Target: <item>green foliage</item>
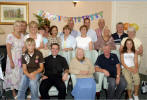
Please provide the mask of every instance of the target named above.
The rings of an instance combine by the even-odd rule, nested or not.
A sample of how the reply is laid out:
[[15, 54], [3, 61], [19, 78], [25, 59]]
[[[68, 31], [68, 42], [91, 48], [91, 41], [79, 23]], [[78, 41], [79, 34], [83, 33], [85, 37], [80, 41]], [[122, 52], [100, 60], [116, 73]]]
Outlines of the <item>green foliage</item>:
[[50, 26], [50, 22], [47, 18], [43, 18], [43, 17], [36, 14], [33, 15], [37, 18], [39, 25], [39, 27], [46, 25], [46, 26]]

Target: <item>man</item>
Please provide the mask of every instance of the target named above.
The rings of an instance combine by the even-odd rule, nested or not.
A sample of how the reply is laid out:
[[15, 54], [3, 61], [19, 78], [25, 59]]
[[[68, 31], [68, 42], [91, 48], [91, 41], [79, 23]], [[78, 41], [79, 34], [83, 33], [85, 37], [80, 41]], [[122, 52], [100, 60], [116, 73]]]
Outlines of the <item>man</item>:
[[[79, 36], [78, 31], [77, 31], [73, 29], [74, 27], [74, 21], [71, 19], [69, 19], [67, 23], [67, 26], [68, 24], [71, 30], [71, 33], [70, 33], [73, 37], [77, 38], [75, 37]], [[63, 31], [62, 33], [61, 31], [60, 36], [63, 35]]]
[[97, 38], [101, 36], [104, 28], [105, 26], [105, 20], [102, 18], [101, 17], [98, 21], [98, 27], [99, 28], [95, 29], [97, 36]]
[[26, 32], [27, 28], [27, 22], [25, 21], [21, 21], [21, 32], [23, 35], [27, 35], [29, 33]]
[[112, 36], [114, 40], [115, 44], [116, 42], [117, 50], [119, 50], [120, 44], [123, 38], [129, 37], [127, 36], [129, 35], [124, 32], [124, 26], [122, 22], [119, 22], [118, 24], [117, 22], [116, 29], [117, 30], [116, 33], [112, 34]]
[[[41, 98], [44, 99], [50, 99], [50, 97], [48, 93], [49, 89], [53, 86], [55, 86], [59, 92], [58, 97], [58, 99], [65, 99], [66, 91], [66, 89], [64, 81], [67, 80], [68, 76], [69, 68], [67, 62], [65, 58], [59, 55], [58, 54], [58, 53], [60, 49], [58, 44], [57, 43], [53, 43], [52, 45], [51, 43], [51, 53], [53, 53], [49, 56], [45, 58], [45, 65], [44, 63], [45, 68], [45, 72], [42, 78], [42, 82], [41, 82], [39, 90], [40, 90]], [[64, 69], [64, 73], [63, 71]], [[63, 77], [62, 75], [63, 73]]]
[[100, 72], [104, 73], [105, 76], [107, 76], [107, 80], [109, 85], [108, 86], [107, 95], [108, 93], [107, 98], [108, 99], [120, 99], [122, 93], [125, 89], [126, 87], [126, 83], [125, 79], [121, 76], [121, 70], [118, 58], [117, 57], [115, 54], [110, 53], [110, 49], [109, 45], [105, 45], [103, 48], [103, 50], [104, 54], [102, 54], [98, 57], [96, 62], [95, 65], [96, 67], [95, 68], [96, 72]]

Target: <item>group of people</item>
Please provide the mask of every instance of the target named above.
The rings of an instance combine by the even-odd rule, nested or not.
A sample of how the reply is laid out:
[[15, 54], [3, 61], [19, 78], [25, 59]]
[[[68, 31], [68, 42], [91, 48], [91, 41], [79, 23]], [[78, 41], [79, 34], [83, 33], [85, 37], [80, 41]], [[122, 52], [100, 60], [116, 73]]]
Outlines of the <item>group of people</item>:
[[[4, 89], [11, 89], [15, 99], [17, 97], [18, 100], [22, 100], [26, 98], [26, 92], [29, 86], [31, 92], [31, 96], [32, 100], [39, 100], [38, 91], [39, 89], [42, 99], [49, 99], [50, 97], [48, 93], [49, 89], [53, 86], [55, 86], [59, 92], [58, 97], [60, 99], [65, 99], [66, 93], [66, 87], [64, 81], [68, 79], [69, 73], [76, 75], [77, 79], [76, 84], [72, 90], [72, 94], [75, 100], [82, 99], [87, 99], [94, 100], [96, 94], [96, 84], [93, 75], [96, 72], [102, 72], [107, 78], [108, 82], [107, 99], [119, 99], [122, 93], [127, 86], [128, 96], [130, 100], [134, 97], [134, 100], [139, 100], [138, 95], [140, 80], [138, 72], [139, 68], [140, 61], [140, 57], [143, 53], [143, 47], [141, 42], [136, 36], [136, 32], [135, 28], [131, 27], [128, 28], [127, 33], [124, 32], [124, 28], [123, 23], [119, 22], [116, 26], [116, 33], [112, 34], [109, 28], [105, 24], [105, 20], [101, 18], [98, 21], [98, 29], [94, 30], [90, 28], [90, 19], [85, 17], [83, 25], [79, 29], [79, 31], [74, 30], [74, 20], [68, 20], [68, 24], [63, 27], [63, 30], [60, 34], [58, 31], [58, 27], [54, 25], [50, 27], [46, 25], [38, 27], [38, 23], [32, 20], [29, 24], [29, 33], [26, 32], [27, 27], [27, 23], [24, 21], [15, 21], [13, 28], [13, 32], [9, 34], [6, 39], [7, 55], [7, 59], [6, 70], [4, 80]], [[94, 65], [89, 59], [85, 57], [84, 50], [90, 50], [103, 51], [103, 54], [99, 55]], [[71, 60], [69, 65], [64, 57], [61, 56], [57, 53], [61, 50], [65, 52], [76, 50], [76, 56]], [[47, 49], [51, 50], [51, 55], [44, 58], [41, 52], [42, 49], [46, 50]], [[111, 53], [111, 50], [120, 50], [120, 60], [115, 54]], [[134, 93], [132, 98], [132, 87], [134, 84]], [[39, 83], [40, 76], [42, 81]], [[16, 94], [16, 90], [18, 90], [18, 94]]]

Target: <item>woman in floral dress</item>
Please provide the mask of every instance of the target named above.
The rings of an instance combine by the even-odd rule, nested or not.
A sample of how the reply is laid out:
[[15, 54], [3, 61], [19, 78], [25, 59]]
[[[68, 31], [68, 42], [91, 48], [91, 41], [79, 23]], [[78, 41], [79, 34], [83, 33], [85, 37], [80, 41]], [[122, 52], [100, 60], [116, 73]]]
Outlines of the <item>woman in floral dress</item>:
[[14, 24], [13, 29], [14, 27], [14, 32], [13, 32], [7, 36], [6, 41], [7, 53], [7, 57], [6, 70], [4, 80], [4, 89], [8, 90], [6, 89], [12, 90], [13, 95], [14, 99], [16, 97], [16, 93], [15, 90], [18, 90], [19, 84], [21, 79], [22, 73], [21, 61], [22, 51], [24, 44], [23, 34], [21, 34], [21, 23], [20, 21], [16, 21]]

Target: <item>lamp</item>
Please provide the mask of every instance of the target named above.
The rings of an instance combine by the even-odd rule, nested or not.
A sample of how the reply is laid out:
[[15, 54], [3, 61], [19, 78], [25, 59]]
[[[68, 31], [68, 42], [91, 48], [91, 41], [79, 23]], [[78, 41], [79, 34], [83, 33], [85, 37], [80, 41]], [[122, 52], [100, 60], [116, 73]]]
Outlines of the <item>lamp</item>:
[[73, 1], [74, 7], [76, 6], [79, 1]]

